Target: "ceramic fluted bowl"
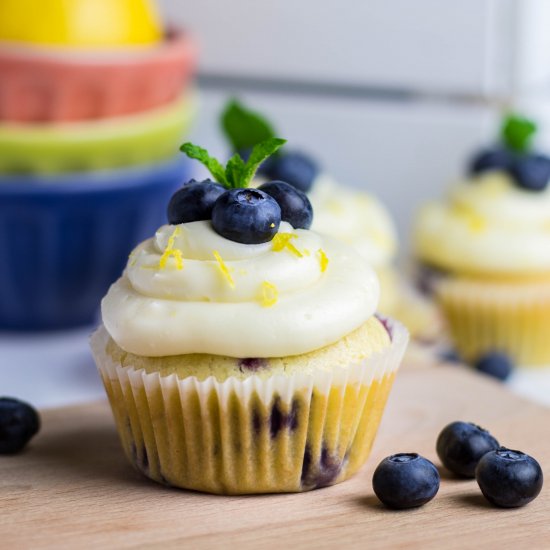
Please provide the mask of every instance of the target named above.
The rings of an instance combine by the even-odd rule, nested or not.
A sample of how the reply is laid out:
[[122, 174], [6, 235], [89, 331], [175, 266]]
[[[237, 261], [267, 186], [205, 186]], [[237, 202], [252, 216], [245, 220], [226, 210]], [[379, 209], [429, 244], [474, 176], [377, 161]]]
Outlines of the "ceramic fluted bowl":
[[174, 30], [168, 33], [163, 42], [158, 46], [118, 51], [71, 51], [4, 44], [0, 44], [0, 121], [33, 123], [93, 120], [147, 111], [174, 101], [187, 89], [195, 70], [197, 55], [195, 43], [186, 32]]
[[181, 186], [188, 174], [187, 164], [180, 157], [158, 165], [135, 168], [46, 177], [30, 176], [0, 177], [0, 313], [0, 330], [39, 330], [68, 328], [94, 323], [100, 302], [111, 283], [119, 277], [134, 246], [155, 232], [166, 220], [166, 206], [173, 192]]

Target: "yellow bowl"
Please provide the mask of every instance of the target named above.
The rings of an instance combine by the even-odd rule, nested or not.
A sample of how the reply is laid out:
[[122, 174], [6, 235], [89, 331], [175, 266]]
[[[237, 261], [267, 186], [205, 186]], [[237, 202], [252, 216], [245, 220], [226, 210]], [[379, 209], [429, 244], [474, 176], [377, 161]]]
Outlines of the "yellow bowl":
[[152, 45], [160, 42], [162, 35], [162, 23], [152, 0], [0, 0], [0, 41], [48, 46], [83, 48], [109, 48]]

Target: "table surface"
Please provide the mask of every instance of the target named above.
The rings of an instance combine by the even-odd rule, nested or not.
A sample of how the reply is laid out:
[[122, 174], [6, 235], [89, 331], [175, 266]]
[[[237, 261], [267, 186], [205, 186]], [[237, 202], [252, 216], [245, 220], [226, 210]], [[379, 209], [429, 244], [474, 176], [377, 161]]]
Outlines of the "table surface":
[[550, 490], [545, 486], [539, 497], [525, 508], [510, 510], [493, 509], [483, 498], [474, 480], [456, 480], [443, 470], [440, 492], [434, 500], [420, 509], [396, 512], [385, 509], [376, 499], [371, 488], [372, 471], [383, 457], [396, 452], [419, 452], [439, 465], [434, 448], [436, 436], [446, 423], [459, 419], [474, 421], [491, 430], [501, 443], [530, 453], [538, 459], [548, 480], [550, 473], [550, 410], [511, 394], [501, 385], [458, 366], [404, 367], [399, 374], [370, 460], [358, 475], [340, 485], [303, 494], [223, 497], [163, 488], [141, 477], [127, 464], [120, 448], [107, 402], [43, 411], [43, 429], [25, 452], [17, 456], [0, 458], [0, 530], [4, 548], [189, 548], [366, 548], [414, 548], [523, 547], [544, 548], [550, 539]]

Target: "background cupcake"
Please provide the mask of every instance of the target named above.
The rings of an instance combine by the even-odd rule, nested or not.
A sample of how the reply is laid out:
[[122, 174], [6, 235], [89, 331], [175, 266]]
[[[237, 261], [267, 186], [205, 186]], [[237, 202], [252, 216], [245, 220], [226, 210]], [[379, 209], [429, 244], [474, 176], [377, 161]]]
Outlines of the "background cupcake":
[[453, 187], [446, 201], [427, 204], [419, 214], [414, 233], [415, 251], [421, 265], [421, 284], [434, 295], [444, 313], [457, 349], [464, 358], [474, 361], [487, 352], [505, 352], [522, 365], [542, 365], [550, 363], [550, 235], [550, 158], [534, 151], [532, 142], [537, 128], [533, 122], [517, 116], [508, 116], [503, 123], [500, 142], [497, 146], [480, 151], [472, 160], [469, 167], [469, 179]]
[[175, 29], [164, 29], [153, 3], [143, 0], [15, 1], [3, 1], [0, 25], [0, 145], [0, 241], [6, 243], [6, 262], [0, 270], [0, 329], [60, 328], [93, 322], [101, 296], [120, 272], [132, 247], [157, 227], [163, 216], [165, 203], [184, 177], [185, 166], [177, 156], [177, 144], [189, 128], [194, 108], [190, 85], [196, 57], [194, 44], [185, 32]]
[[[398, 248], [397, 233], [389, 212], [377, 198], [369, 193], [341, 184], [331, 175], [324, 171], [316, 160], [304, 152], [285, 149], [261, 165], [259, 172], [259, 180], [284, 180], [307, 194], [315, 211], [312, 229], [338, 239], [356, 249], [375, 269], [381, 285], [381, 294], [379, 309], [382, 314], [393, 316], [403, 321], [414, 336], [421, 338], [431, 338], [438, 332], [440, 325], [437, 315], [431, 306], [399, 277], [395, 267]], [[250, 110], [236, 100], [230, 100], [222, 113], [221, 125], [232, 150], [246, 153], [258, 141], [275, 135], [275, 130], [269, 121], [258, 113]]]
[[375, 317], [379, 294], [376, 276], [356, 250], [310, 230], [311, 210], [306, 196], [284, 182], [275, 189], [245, 189], [258, 165], [284, 141], [272, 139], [255, 146], [246, 164], [236, 154], [224, 168], [204, 150], [187, 143], [183, 150], [206, 163], [221, 185], [210, 182], [189, 183], [174, 196], [169, 209], [171, 225], [160, 227], [155, 236], [136, 247], [124, 275], [112, 286], [102, 304], [103, 326], [92, 338], [92, 348], [107, 391], [126, 455], [141, 472], [160, 483], [215, 493], [297, 492], [330, 485], [352, 476], [368, 457], [392, 382], [407, 343], [407, 332], [397, 323]]

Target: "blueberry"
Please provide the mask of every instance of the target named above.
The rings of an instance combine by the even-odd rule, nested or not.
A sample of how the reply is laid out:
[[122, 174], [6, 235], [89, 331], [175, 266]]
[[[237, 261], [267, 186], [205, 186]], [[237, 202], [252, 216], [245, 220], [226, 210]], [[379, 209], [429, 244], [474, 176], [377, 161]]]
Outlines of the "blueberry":
[[311, 188], [314, 180], [319, 173], [319, 169], [316, 163], [308, 156], [302, 153], [290, 151], [271, 157], [262, 167], [262, 173], [270, 179], [284, 181], [303, 192], [307, 193]]
[[477, 174], [492, 170], [508, 170], [513, 162], [513, 154], [508, 151], [508, 150], [500, 148], [495, 148], [481, 151], [472, 158], [470, 162], [469, 171], [470, 174]]
[[12, 398], [2, 397], [0, 400], [0, 454], [12, 454], [21, 451], [32, 437], [38, 432], [40, 426], [40, 422], [38, 414], [35, 409], [26, 403]]
[[539, 463], [532, 457], [519, 451], [502, 448], [485, 454], [479, 463], [475, 471], [476, 479], [483, 494], [495, 506], [510, 508], [524, 506], [536, 498], [540, 492], [543, 484], [543, 474]]
[[300, 228], [309, 229], [312, 223], [313, 217], [313, 210], [310, 202], [307, 196], [303, 192], [287, 183], [280, 181], [271, 181], [260, 186], [259, 189], [263, 191], [275, 199], [281, 208], [281, 220], [289, 223], [296, 229]]
[[509, 357], [502, 353], [496, 352], [492, 352], [484, 355], [476, 362], [474, 366], [477, 371], [503, 381], [509, 377], [514, 367]]
[[374, 473], [372, 483], [375, 494], [387, 507], [398, 509], [403, 509], [421, 506], [434, 498], [439, 489], [440, 477], [437, 469], [432, 462], [415, 453], [402, 453], [387, 457], [379, 464]]
[[543, 191], [548, 185], [550, 178], [550, 157], [538, 154], [529, 154], [520, 157], [514, 162], [510, 168], [510, 173], [514, 178], [519, 186], [525, 190], [534, 191]]
[[270, 241], [278, 231], [281, 220], [281, 210], [275, 199], [266, 193], [258, 189], [240, 188], [226, 191], [216, 200], [212, 213], [212, 225], [217, 233], [230, 240], [246, 244], [257, 244]]
[[201, 182], [197, 182], [193, 179], [173, 194], [170, 200], [167, 211], [168, 219], [169, 224], [177, 224], [195, 221], [210, 219], [215, 201], [225, 192], [225, 188], [219, 184], [208, 180]]
[[489, 432], [478, 426], [472, 423], [457, 421], [448, 425], [442, 430], [437, 439], [436, 448], [437, 453], [441, 461], [446, 468], [459, 476], [471, 478], [475, 477], [475, 469], [480, 459], [487, 453], [499, 448], [499, 443]]

